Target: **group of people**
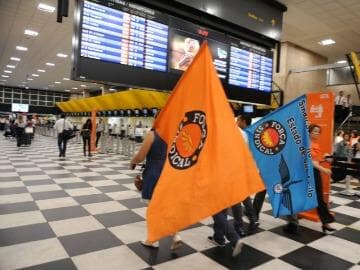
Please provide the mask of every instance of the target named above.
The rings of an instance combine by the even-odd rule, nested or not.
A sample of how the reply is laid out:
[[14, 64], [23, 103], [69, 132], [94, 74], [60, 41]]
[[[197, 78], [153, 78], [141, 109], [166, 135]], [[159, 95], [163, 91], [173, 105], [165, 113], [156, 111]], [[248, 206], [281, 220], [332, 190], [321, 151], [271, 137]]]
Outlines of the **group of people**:
[[342, 130], [338, 130], [336, 134], [336, 136], [334, 140], [334, 156], [340, 158], [345, 158], [349, 159], [354, 158], [360, 159], [360, 137], [358, 134], [357, 130], [353, 130], [349, 133]]
[[[259, 225], [259, 216], [266, 194], [266, 189], [256, 194], [253, 201], [249, 197], [235, 205], [231, 207], [234, 218], [234, 223], [229, 223], [227, 220], [228, 209], [224, 209], [213, 216], [214, 224], [214, 234], [207, 239], [218, 247], [225, 247], [225, 238], [230, 242], [233, 249], [232, 256], [234, 257], [241, 253], [243, 243], [239, 240], [248, 234], [254, 233], [257, 229]], [[145, 168], [142, 175], [143, 179], [142, 199], [147, 201], [151, 200], [152, 195], [160, 175], [165, 162], [166, 156], [167, 145], [159, 136], [153, 128], [145, 138], [144, 142], [138, 153], [134, 156], [130, 162], [130, 168], [134, 169], [136, 165], [142, 162], [146, 159]], [[311, 149], [317, 198], [318, 204], [317, 210], [322, 223], [322, 229], [324, 233], [335, 231], [330, 225], [335, 219], [329, 212], [327, 204], [324, 199], [320, 172], [327, 174], [331, 174], [331, 170], [322, 166], [322, 162], [325, 156], [321, 153], [318, 140], [321, 130], [320, 126], [316, 125], [310, 125], [309, 131], [311, 142]], [[237, 123], [245, 142], [249, 142], [244, 130], [251, 122], [251, 118], [240, 114], [237, 118]], [[284, 231], [291, 234], [298, 234], [298, 221], [297, 216], [288, 216], [288, 224], [284, 227]], [[181, 239], [178, 233], [174, 233], [171, 249], [177, 248], [181, 246]], [[242, 204], [245, 208], [245, 213], [248, 217], [250, 223], [246, 230], [242, 219], [243, 215]], [[141, 243], [147, 247], [157, 248], [159, 246], [158, 242], [149, 242], [145, 240]]]
[[[58, 138], [59, 158], [66, 158], [66, 153], [67, 143], [69, 139], [67, 137], [67, 132], [70, 130], [74, 130], [74, 126], [68, 118], [67, 120], [65, 114], [61, 114], [60, 118], [55, 123], [54, 128], [58, 134]], [[87, 119], [80, 129], [80, 134], [82, 138], [83, 142], [83, 150], [84, 156], [92, 157], [91, 150], [91, 135], [93, 128], [91, 119]], [[102, 135], [106, 130], [110, 135], [114, 135], [113, 130], [116, 127], [109, 124], [107, 129], [102, 118], [100, 118], [96, 125], [96, 132], [95, 147], [98, 148], [99, 142]], [[148, 127], [143, 127], [140, 121], [136, 126], [134, 130], [134, 134], [132, 136], [136, 142], [142, 142], [144, 134], [148, 131]]]
[[[7, 137], [16, 138], [17, 147], [19, 147], [23, 145], [29, 145], [34, 135], [35, 123], [33, 119], [27, 119], [25, 115], [19, 114], [16, 119], [5, 119], [4, 124], [4, 131], [5, 129], [4, 136]], [[30, 128], [30, 132], [26, 133], [26, 128]]]
[[[59, 158], [66, 158], [66, 153], [67, 143], [69, 139], [67, 131], [73, 131], [74, 127], [70, 120], [66, 119], [65, 114], [62, 114], [60, 118], [55, 122], [54, 128], [58, 134], [58, 138]], [[83, 140], [83, 150], [84, 156], [92, 157], [91, 150], [91, 133], [93, 128], [91, 119], [87, 119], [85, 123], [82, 126], [80, 133]], [[97, 126], [97, 131], [96, 148], [99, 139], [101, 135], [101, 131], [98, 132], [102, 126], [102, 121], [100, 120]]]

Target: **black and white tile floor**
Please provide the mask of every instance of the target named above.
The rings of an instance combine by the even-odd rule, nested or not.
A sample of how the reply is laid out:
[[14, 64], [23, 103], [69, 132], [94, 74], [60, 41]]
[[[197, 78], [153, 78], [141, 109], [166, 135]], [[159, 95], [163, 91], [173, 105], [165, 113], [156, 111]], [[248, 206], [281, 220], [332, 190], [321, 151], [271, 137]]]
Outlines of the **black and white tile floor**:
[[0, 269], [49, 269], [54, 270], [89, 269], [154, 269], [161, 270], [184, 269], [202, 269], [206, 270], [237, 269], [360, 269], [360, 197], [345, 197], [337, 193], [343, 188], [342, 184], [333, 184], [331, 202], [338, 221], [334, 225], [338, 231], [332, 235], [323, 235], [320, 230], [320, 225], [306, 220], [301, 220], [301, 233], [297, 236], [284, 235], [282, 228], [286, 221], [271, 217], [270, 205], [265, 203], [260, 219], [260, 229], [256, 234], [243, 238], [245, 245], [242, 253], [238, 258], [232, 259], [230, 247], [220, 248], [214, 246], [205, 239], [212, 234], [211, 218], [203, 221], [180, 233], [185, 245], [172, 254], [169, 249], [170, 238], [162, 240], [158, 250], [145, 248], [139, 242], [145, 238], [146, 227], [145, 216], [146, 209], [133, 185], [134, 171], [128, 170], [128, 158], [120, 155], [97, 155], [90, 159], [82, 157], [81, 144], [69, 144], [66, 161], [59, 161], [55, 138], [37, 137], [31, 146], [18, 150], [13, 142], [9, 142], [0, 135]]

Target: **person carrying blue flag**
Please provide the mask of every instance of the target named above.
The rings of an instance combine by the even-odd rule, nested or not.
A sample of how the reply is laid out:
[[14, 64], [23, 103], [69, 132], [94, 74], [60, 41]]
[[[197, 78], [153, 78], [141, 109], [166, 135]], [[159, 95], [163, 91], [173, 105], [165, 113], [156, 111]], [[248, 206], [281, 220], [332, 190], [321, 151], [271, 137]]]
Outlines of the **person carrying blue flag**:
[[[310, 153], [310, 141], [307, 124], [306, 100], [306, 96], [301, 96], [288, 104], [267, 115], [257, 122], [246, 129], [249, 140], [249, 146], [266, 187], [272, 207], [274, 217], [285, 216], [292, 216], [304, 211], [312, 209], [317, 207], [317, 202], [313, 170], [313, 166]], [[266, 192], [262, 192], [263, 198]], [[258, 207], [254, 208], [259, 211]]]

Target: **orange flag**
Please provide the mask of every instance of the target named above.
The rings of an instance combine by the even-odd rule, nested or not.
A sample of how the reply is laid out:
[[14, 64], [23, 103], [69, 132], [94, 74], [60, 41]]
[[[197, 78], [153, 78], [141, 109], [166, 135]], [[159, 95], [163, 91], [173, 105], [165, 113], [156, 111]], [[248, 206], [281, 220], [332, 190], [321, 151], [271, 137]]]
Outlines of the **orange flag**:
[[148, 241], [155, 241], [165, 236], [172, 234], [239, 202], [251, 194], [264, 189], [264, 185], [259, 175], [253, 158], [235, 122], [234, 117], [215, 69], [208, 45], [205, 41], [198, 54], [189, 68], [182, 76], [154, 124], [155, 129], [159, 135], [168, 144], [166, 161], [153, 195], [147, 212], [148, 228]]

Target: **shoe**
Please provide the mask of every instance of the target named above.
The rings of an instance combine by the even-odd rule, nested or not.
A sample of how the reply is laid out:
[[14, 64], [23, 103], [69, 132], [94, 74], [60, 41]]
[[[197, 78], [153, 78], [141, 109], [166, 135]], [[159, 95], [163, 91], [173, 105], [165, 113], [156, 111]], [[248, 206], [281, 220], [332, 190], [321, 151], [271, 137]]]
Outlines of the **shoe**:
[[159, 247], [159, 243], [158, 241], [156, 242], [151, 243], [146, 240], [142, 240], [144, 241], [141, 241], [141, 244], [144, 246], [152, 248], [157, 248]]
[[172, 245], [171, 243], [170, 249], [173, 250], [177, 249], [182, 246], [183, 243], [182, 242], [181, 238], [179, 234], [175, 234], [173, 238]]
[[283, 231], [286, 233], [294, 235], [298, 234], [298, 225], [297, 225], [293, 223], [291, 223], [287, 224], [287, 225], [283, 227]]
[[240, 238], [236, 243], [234, 247], [233, 248], [232, 257], [236, 257], [237, 256], [241, 253], [243, 245], [243, 244], [240, 240]]
[[257, 230], [259, 226], [259, 222], [251, 222], [249, 225], [248, 230], [248, 234], [252, 234]]
[[235, 227], [235, 230], [240, 237], [245, 237], [247, 234], [245, 231], [242, 227], [237, 227], [239, 226]]
[[331, 227], [327, 224], [326, 225], [322, 225], [322, 229], [323, 233], [325, 233], [326, 235], [327, 231], [331, 233], [335, 231], [336, 231], [336, 229]]
[[208, 239], [208, 241], [215, 245], [216, 246], [221, 247], [221, 248], [225, 247], [225, 242], [221, 243], [216, 241], [212, 236], [209, 236]]

